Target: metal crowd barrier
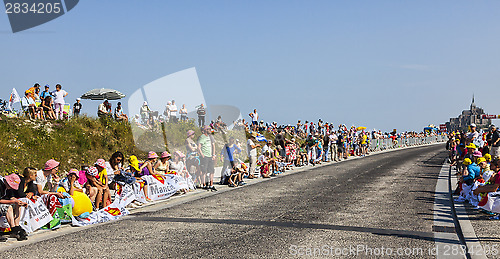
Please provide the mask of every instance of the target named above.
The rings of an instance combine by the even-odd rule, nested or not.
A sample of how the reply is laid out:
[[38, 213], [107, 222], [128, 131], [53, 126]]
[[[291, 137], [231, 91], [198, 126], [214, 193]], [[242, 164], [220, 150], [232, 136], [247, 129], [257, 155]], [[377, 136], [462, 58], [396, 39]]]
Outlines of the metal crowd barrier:
[[371, 139], [369, 145], [369, 149], [371, 152], [384, 150], [398, 148], [414, 146], [434, 143], [439, 142], [443, 142], [447, 140], [446, 136], [439, 135], [435, 136], [420, 137], [402, 138], [404, 137], [397, 138], [397, 141], [393, 141], [392, 139]]

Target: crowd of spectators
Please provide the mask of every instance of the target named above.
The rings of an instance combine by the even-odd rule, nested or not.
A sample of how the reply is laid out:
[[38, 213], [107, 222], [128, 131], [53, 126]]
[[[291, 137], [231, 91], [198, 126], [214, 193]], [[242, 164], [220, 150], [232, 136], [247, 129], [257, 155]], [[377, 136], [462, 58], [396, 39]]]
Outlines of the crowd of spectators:
[[[127, 157], [119, 151], [113, 153], [107, 161], [101, 158], [96, 160], [95, 164], [81, 166], [80, 170], [74, 168], [64, 173], [59, 172], [60, 163], [53, 159], [47, 161], [39, 171], [27, 166], [22, 175], [12, 174], [0, 178], [0, 216], [5, 216], [11, 228], [8, 234], [18, 240], [27, 240], [27, 234], [19, 225], [20, 208], [27, 205], [19, 198], [26, 198], [35, 201], [42, 196], [50, 197], [46, 203], [49, 208], [54, 200], [71, 198], [80, 202], [73, 202], [73, 215], [79, 217], [101, 209], [112, 203], [117, 189], [140, 182], [146, 203], [152, 201], [148, 195], [148, 185], [142, 177], [150, 175], [162, 175], [175, 174], [193, 183], [193, 188], [180, 189], [179, 194], [198, 188], [217, 192], [214, 181], [233, 187], [245, 185], [245, 179], [269, 178], [301, 166], [311, 166], [330, 161], [339, 161], [352, 156], [366, 156], [369, 152], [369, 142], [379, 139], [392, 139], [393, 144], [398, 138], [422, 137], [429, 134], [412, 132], [398, 133], [383, 133], [379, 131], [366, 131], [365, 127], [347, 127], [343, 124], [336, 127], [331, 123], [320, 120], [316, 123], [298, 121], [296, 125], [279, 125], [275, 122], [263, 123], [255, 109], [250, 115], [252, 122], [249, 126], [243, 119], [234, 122], [234, 129], [244, 131], [248, 138], [246, 144], [231, 136], [218, 147], [213, 134], [218, 131], [225, 136], [228, 127], [220, 117], [209, 125], [203, 125], [206, 112], [204, 106], [200, 105], [197, 110], [201, 135], [197, 136], [194, 130], [185, 131], [185, 149], [164, 151], [159, 155], [151, 150], [142, 162], [135, 154]], [[170, 101], [163, 115], [171, 122], [185, 121], [188, 115], [184, 104], [178, 112], [174, 101]], [[141, 110], [142, 124], [157, 119], [158, 114], [150, 110], [145, 101]], [[98, 106], [102, 116], [109, 116], [111, 109], [107, 100]], [[220, 161], [222, 165], [220, 180], [214, 178], [216, 161]], [[114, 114], [116, 118], [129, 119], [121, 112], [121, 106], [119, 102]], [[130, 206], [142, 206], [142, 201], [134, 201]], [[0, 241], [5, 241], [4, 237], [0, 235]], [[90, 204], [86, 210], [84, 204]], [[45, 95], [45, 100], [51, 95]]]
[[459, 195], [454, 202], [468, 202], [483, 213], [493, 216], [491, 219], [499, 219], [500, 207], [495, 202], [500, 184], [500, 153], [500, 135], [495, 125], [491, 125], [488, 130], [477, 130], [476, 124], [471, 124], [469, 132], [457, 131], [450, 134], [447, 144], [447, 148], [449, 152], [449, 161], [456, 170], [456, 174], [458, 178], [458, 185], [454, 193], [455, 195]]
[[63, 87], [59, 84], [55, 85], [55, 90], [50, 91], [50, 85], [45, 85], [43, 93], [41, 92], [39, 83], [35, 83], [33, 87], [31, 87], [24, 92], [24, 96], [20, 98], [21, 106], [24, 112], [28, 118], [33, 119], [50, 120], [61, 119], [67, 118], [68, 114], [63, 111], [63, 109], [65, 102], [64, 98], [69, 94], [61, 88]]

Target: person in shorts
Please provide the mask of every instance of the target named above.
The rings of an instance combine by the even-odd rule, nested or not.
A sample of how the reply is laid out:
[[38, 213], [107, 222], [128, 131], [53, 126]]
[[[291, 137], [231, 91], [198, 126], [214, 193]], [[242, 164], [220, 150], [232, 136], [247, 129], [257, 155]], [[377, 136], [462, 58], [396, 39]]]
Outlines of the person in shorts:
[[[20, 177], [16, 174], [11, 174], [4, 177], [0, 176], [0, 217], [5, 216], [9, 225], [11, 229], [10, 233], [10, 237], [16, 238], [18, 241], [27, 240], [27, 233], [20, 226], [20, 207], [26, 207], [28, 204], [20, 200], [11, 195], [12, 192], [8, 192], [9, 189], [18, 190], [21, 181]], [[0, 241], [3, 242], [7, 241], [7, 238], [0, 236]]]
[[211, 129], [209, 126], [205, 126], [202, 131], [203, 134], [198, 138], [198, 152], [200, 155], [200, 163], [203, 185], [204, 183], [203, 189], [207, 189], [217, 191], [213, 185], [214, 169], [214, 162], [216, 157], [215, 154], [215, 142], [213, 137], [210, 133]]

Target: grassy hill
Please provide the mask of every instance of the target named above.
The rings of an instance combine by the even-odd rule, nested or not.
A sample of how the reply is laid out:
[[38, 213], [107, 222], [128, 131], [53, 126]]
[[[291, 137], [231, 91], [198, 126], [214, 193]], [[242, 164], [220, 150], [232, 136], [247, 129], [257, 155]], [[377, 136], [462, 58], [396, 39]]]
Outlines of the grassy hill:
[[38, 169], [42, 168], [45, 162], [52, 158], [61, 162], [60, 170], [67, 171], [71, 168], [79, 169], [81, 165], [89, 165], [93, 163], [99, 158], [109, 159], [110, 155], [117, 150], [122, 151], [125, 155], [135, 154], [143, 158], [146, 153], [135, 147], [130, 124], [126, 122], [118, 122], [108, 119], [99, 119], [82, 116], [65, 121], [32, 121], [20, 118], [4, 118], [0, 123], [0, 173], [4, 174], [21, 172], [25, 167], [30, 166]]

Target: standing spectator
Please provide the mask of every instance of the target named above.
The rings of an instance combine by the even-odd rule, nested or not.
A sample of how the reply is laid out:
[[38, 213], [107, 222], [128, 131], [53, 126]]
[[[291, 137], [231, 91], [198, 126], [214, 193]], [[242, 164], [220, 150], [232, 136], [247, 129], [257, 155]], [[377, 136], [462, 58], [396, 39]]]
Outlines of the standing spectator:
[[[203, 189], [210, 189], [214, 191], [217, 191], [213, 185], [214, 167], [214, 161], [216, 157], [215, 154], [215, 142], [213, 137], [210, 133], [210, 126], [205, 126], [202, 131], [203, 134], [198, 138], [198, 152], [200, 155], [202, 180], [204, 184]], [[206, 179], [207, 176], [210, 179]]]
[[181, 109], [180, 109], [179, 113], [181, 117], [181, 121], [185, 121], [184, 122], [188, 120], [188, 115], [187, 117], [188, 112], [186, 108], [185, 104], [183, 104]]
[[254, 109], [254, 111], [248, 115], [252, 118], [252, 131], [257, 131], [258, 126], [258, 122], [259, 116], [256, 109]]
[[51, 93], [49, 92], [49, 88], [50, 88], [48, 84], [46, 86], [45, 84], [45, 89], [40, 95], [40, 97], [43, 101], [46, 97], [51, 96]]
[[166, 121], [169, 122], [170, 120], [170, 111], [171, 103], [172, 102], [168, 101], [166, 107], [165, 106], [164, 116], [166, 116]]
[[81, 99], [79, 98], [77, 98], [76, 101], [76, 103], [74, 103], [73, 108], [73, 115], [76, 117], [78, 117], [80, 113], [82, 106], [81, 102], [80, 104]]
[[247, 141], [247, 148], [249, 160], [249, 174], [248, 178], [250, 179], [254, 178], [254, 174], [256, 169], [257, 163], [257, 147], [260, 147], [260, 144], [255, 144], [254, 141], [257, 136], [257, 132], [252, 132], [251, 136]]
[[467, 145], [473, 142], [478, 136], [479, 138], [479, 132], [476, 131], [476, 126], [473, 122], [470, 126], [470, 130], [471, 132], [467, 134], [466, 141], [465, 145], [466, 144]]
[[[0, 176], [0, 216], [5, 216], [11, 228], [10, 236], [16, 238], [18, 241], [27, 240], [27, 233], [19, 226], [21, 213], [20, 212], [20, 207], [22, 206], [26, 207], [27, 205], [24, 201], [19, 200], [12, 196], [12, 192], [8, 192], [9, 189], [18, 190], [21, 181], [19, 176], [15, 174], [11, 174], [4, 177]], [[3, 242], [7, 241], [7, 238], [0, 236], [0, 241]]]
[[118, 102], [117, 105], [116, 109], [115, 107], [115, 111], [114, 115], [116, 120], [119, 121], [128, 121], [128, 117], [127, 115], [123, 113], [122, 109], [121, 102]]
[[60, 119], [60, 120], [64, 119], [63, 112], [63, 110], [65, 102], [64, 97], [65, 97], [69, 94], [64, 90], [62, 90], [62, 86], [59, 84], [56, 85], [56, 89], [52, 94], [54, 97], [54, 106], [56, 115], [56, 119]]
[[338, 137], [336, 133], [332, 131], [329, 135], [330, 143], [330, 160], [333, 161], [338, 161], [338, 147], [337, 143]]
[[178, 121], [177, 114], [178, 109], [175, 103], [175, 100], [172, 100], [172, 104], [170, 106], [170, 118], [172, 121], [172, 122], [176, 123]]
[[500, 158], [500, 135], [497, 129], [496, 130], [496, 126], [492, 125], [491, 128], [492, 135], [491, 138], [491, 149], [490, 153], [493, 159], [494, 158]]
[[205, 126], [205, 120], [206, 110], [203, 104], [203, 103], [197, 108], [198, 122], [200, 128]]

